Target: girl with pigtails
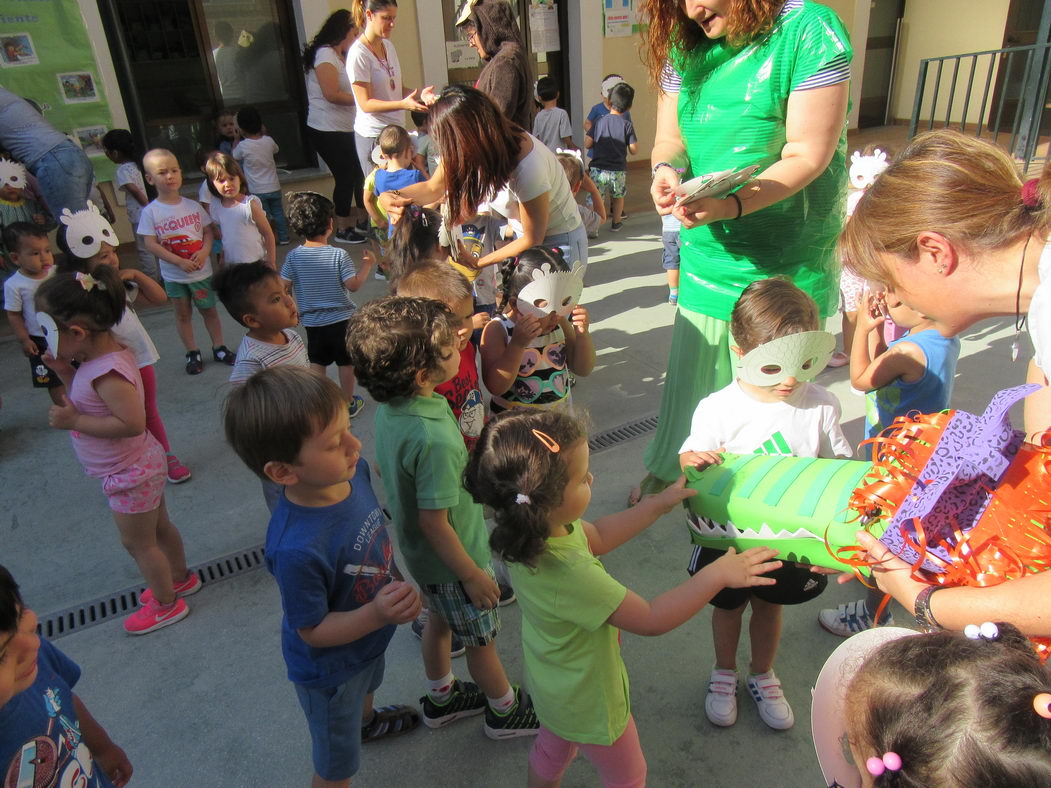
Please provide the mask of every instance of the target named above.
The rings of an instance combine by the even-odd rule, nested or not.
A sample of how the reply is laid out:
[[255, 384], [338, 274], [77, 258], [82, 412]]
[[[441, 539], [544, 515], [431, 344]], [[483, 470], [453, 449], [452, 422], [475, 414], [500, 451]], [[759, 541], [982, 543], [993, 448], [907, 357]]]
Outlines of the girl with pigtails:
[[684, 478], [629, 510], [588, 522], [582, 519], [590, 501], [592, 480], [586, 431], [581, 423], [564, 412], [519, 408], [494, 417], [484, 429], [465, 470], [465, 487], [477, 501], [492, 507], [496, 524], [489, 543], [508, 565], [521, 608], [524, 665], [540, 727], [529, 760], [529, 786], [557, 786], [579, 748], [598, 770], [603, 786], [645, 786], [646, 767], [630, 705], [627, 674], [619, 649], [620, 630], [647, 636], [662, 634], [690, 620], [721, 588], [774, 584], [762, 574], [781, 566], [774, 549], [757, 547], [737, 555], [733, 549], [679, 586], [648, 602], [610, 576], [598, 558], [630, 540], [695, 492], [685, 489]]
[[497, 316], [486, 325], [481, 337], [482, 375], [486, 387], [492, 395], [491, 412], [496, 413], [513, 408], [552, 409], [571, 409], [570, 374], [583, 377], [590, 374], [595, 365], [595, 350], [589, 330], [590, 320], [587, 309], [577, 303], [583, 288], [583, 269], [579, 264], [570, 269], [558, 247], [537, 246], [503, 262], [500, 271], [500, 299]]

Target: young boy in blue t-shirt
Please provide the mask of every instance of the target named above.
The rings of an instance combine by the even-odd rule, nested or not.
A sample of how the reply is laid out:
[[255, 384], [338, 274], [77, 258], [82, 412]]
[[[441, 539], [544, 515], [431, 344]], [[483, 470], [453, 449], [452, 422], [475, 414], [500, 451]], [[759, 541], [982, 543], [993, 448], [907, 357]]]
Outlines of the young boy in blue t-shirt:
[[7, 569], [0, 565], [0, 775], [6, 775], [4, 786], [75, 785], [85, 788], [110, 788], [124, 786], [132, 776], [133, 769], [124, 751], [115, 744], [72, 689], [80, 677], [80, 668], [57, 648], [36, 634], [37, 616], [23, 604], [17, 584]]
[[632, 107], [635, 90], [629, 85], [622, 82], [611, 89], [609, 97], [610, 112], [597, 119], [585, 136], [585, 147], [592, 152], [592, 160], [588, 172], [605, 199], [608, 193], [610, 200], [611, 230], [616, 231], [620, 229], [623, 219], [623, 206], [626, 193], [627, 154], [635, 154], [637, 150], [637, 137], [628, 113]]
[[315, 774], [318, 779], [346, 786], [359, 768], [360, 743], [414, 729], [420, 720], [415, 709], [402, 705], [374, 708], [372, 699], [384, 676], [384, 654], [398, 624], [411, 622], [421, 610], [417, 591], [398, 576], [383, 514], [370, 484], [368, 465], [360, 456], [361, 442], [350, 433], [346, 403], [339, 387], [325, 376], [301, 367], [277, 366], [256, 373], [230, 394], [224, 416], [226, 437], [248, 468], [285, 489], [272, 515], [265, 540], [266, 565], [277, 582], [282, 601], [282, 653], [310, 729]]

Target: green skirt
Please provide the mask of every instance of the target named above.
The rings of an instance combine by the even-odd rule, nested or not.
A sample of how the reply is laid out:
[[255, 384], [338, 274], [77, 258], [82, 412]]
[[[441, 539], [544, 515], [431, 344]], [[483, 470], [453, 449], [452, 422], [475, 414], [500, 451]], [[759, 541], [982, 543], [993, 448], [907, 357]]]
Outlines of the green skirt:
[[680, 447], [689, 435], [693, 413], [701, 399], [728, 385], [733, 380], [736, 357], [730, 349], [729, 322], [680, 308], [675, 317], [671, 349], [664, 384], [657, 432], [646, 449], [644, 463], [651, 476], [643, 484], [643, 493], [654, 492], [675, 481], [681, 473], [678, 458]]

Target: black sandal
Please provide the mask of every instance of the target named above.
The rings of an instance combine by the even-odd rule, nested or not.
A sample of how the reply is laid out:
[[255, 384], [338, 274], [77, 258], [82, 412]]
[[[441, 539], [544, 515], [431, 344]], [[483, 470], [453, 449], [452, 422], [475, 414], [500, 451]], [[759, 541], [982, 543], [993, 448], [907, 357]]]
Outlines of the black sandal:
[[405, 705], [390, 705], [374, 708], [374, 716], [368, 723], [363, 725], [361, 730], [362, 744], [379, 739], [395, 737], [410, 732], [419, 725], [419, 714], [415, 708]]

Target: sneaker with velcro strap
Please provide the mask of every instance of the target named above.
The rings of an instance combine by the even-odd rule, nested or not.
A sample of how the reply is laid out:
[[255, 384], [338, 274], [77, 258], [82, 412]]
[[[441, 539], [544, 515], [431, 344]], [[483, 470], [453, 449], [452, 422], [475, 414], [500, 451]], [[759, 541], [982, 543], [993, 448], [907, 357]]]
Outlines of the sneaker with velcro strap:
[[[845, 638], [872, 628], [877, 625], [872, 614], [868, 609], [865, 598], [855, 601], [844, 603], [835, 608], [820, 610], [818, 617], [819, 623], [824, 629], [832, 634]], [[885, 610], [878, 623], [879, 626], [894, 626], [894, 620], [889, 610]]]
[[539, 722], [531, 701], [528, 696], [524, 696], [520, 687], [514, 686], [515, 702], [507, 712], [501, 714], [497, 712], [486, 702], [484, 731], [489, 738], [496, 740], [535, 735], [539, 732]]
[[473, 716], [486, 712], [488, 705], [486, 697], [473, 682], [466, 682], [456, 679], [451, 694], [445, 702], [437, 703], [427, 694], [420, 699], [424, 724], [430, 728], [440, 728], [464, 717]]

